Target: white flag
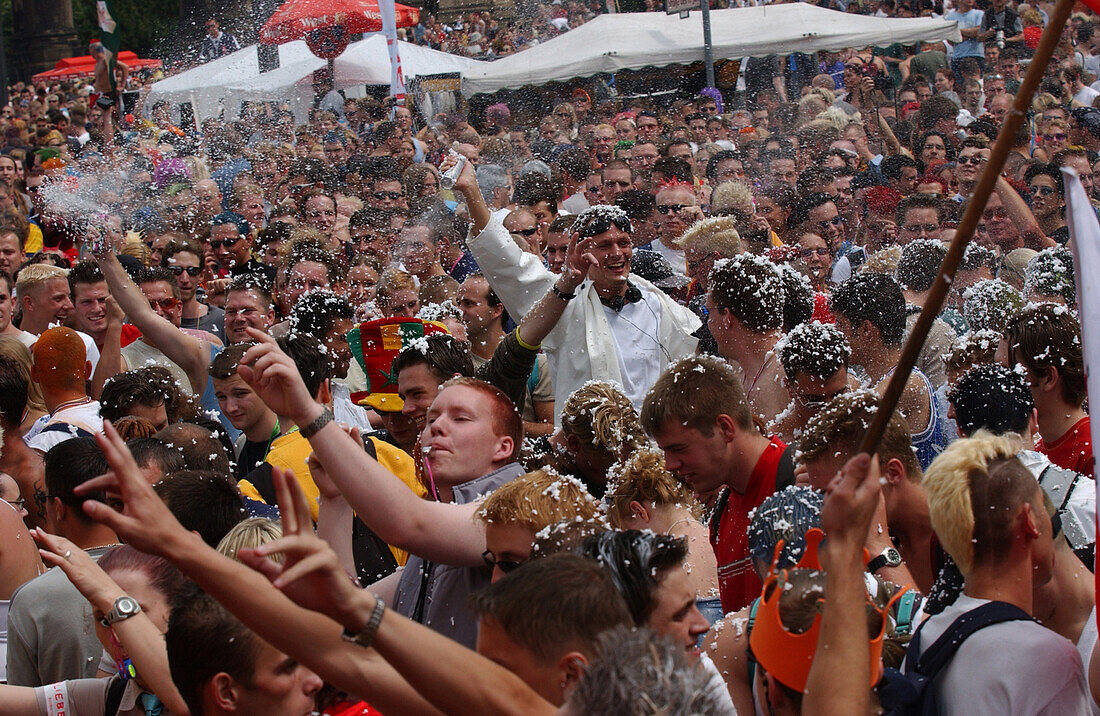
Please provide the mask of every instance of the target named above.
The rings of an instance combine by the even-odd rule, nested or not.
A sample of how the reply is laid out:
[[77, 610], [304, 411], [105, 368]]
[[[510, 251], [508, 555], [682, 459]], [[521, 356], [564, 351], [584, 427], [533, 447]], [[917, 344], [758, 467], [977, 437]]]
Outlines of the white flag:
[[398, 49], [398, 43], [396, 31], [396, 23], [395, 0], [377, 0], [382, 20], [382, 32], [386, 38], [391, 66], [391, 80], [390, 95], [397, 99], [403, 100], [405, 96], [405, 86]]
[[[1100, 275], [1100, 223], [1076, 172], [1072, 169], [1062, 167], [1067, 207], [1066, 214], [1070, 237], [1070, 245], [1074, 258], [1074, 267], [1081, 332], [1082, 348], [1090, 406], [1100, 406], [1100, 283], [1096, 277]], [[1092, 446], [1095, 461], [1100, 443], [1100, 420], [1090, 422]], [[1100, 573], [1096, 578], [1100, 585]]]

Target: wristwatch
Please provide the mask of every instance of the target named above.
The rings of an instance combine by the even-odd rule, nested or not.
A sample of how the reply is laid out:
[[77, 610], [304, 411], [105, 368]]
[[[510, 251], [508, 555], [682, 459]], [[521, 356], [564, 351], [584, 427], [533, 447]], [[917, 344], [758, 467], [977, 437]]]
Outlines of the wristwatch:
[[867, 567], [867, 572], [874, 573], [885, 567], [890, 567], [892, 568], [900, 566], [902, 562], [902, 558], [898, 550], [893, 547], [887, 547], [877, 556], [869, 561]]
[[104, 617], [103, 621], [105, 626], [109, 626], [121, 621], [125, 620], [141, 612], [142, 610], [138, 602], [129, 596], [121, 596], [116, 599], [112, 608]]

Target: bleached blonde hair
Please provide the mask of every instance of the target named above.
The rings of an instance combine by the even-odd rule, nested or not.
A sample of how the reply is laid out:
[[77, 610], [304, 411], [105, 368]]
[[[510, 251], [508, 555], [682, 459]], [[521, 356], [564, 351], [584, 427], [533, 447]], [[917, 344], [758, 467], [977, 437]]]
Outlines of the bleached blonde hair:
[[725, 258], [741, 253], [742, 249], [739, 234], [736, 228], [737, 224], [736, 218], [731, 216], [717, 216], [706, 218], [698, 221], [687, 229], [675, 243], [683, 249], [691, 248], [705, 254], [716, 253]]
[[[1035, 479], [1016, 457], [1018, 445], [1008, 438], [994, 435], [983, 430], [968, 438], [960, 439], [951, 444], [934, 460], [925, 473], [923, 483], [926, 492], [932, 526], [941, 544], [954, 560], [964, 575], [972, 572], [975, 566], [1003, 556], [1012, 543], [1012, 523], [1022, 503], [1032, 503], [1038, 489]], [[1046, 515], [1042, 502], [1031, 505], [1038, 515]]]

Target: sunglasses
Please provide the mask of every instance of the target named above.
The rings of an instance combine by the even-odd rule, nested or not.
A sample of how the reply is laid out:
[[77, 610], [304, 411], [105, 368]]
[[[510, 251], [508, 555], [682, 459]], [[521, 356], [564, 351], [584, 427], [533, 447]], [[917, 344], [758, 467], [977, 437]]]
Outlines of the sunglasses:
[[522, 566], [523, 562], [511, 560], [497, 560], [489, 549], [482, 553], [482, 557], [486, 565], [491, 569], [497, 567], [504, 573], [508, 573], [514, 571]]
[[624, 232], [631, 233], [631, 223], [625, 212], [620, 211], [612, 214], [606, 213], [600, 213], [591, 218], [587, 222], [578, 232], [581, 238], [589, 238], [603, 233], [611, 229], [612, 225]]
[[373, 197], [378, 200], [399, 200], [404, 195], [400, 192], [392, 191], [378, 191], [373, 193]]
[[803, 259], [808, 259], [816, 255], [823, 258], [831, 256], [830, 250], [826, 247], [820, 247], [818, 248], [810, 248], [802, 249], [798, 252]]
[[1064, 133], [1055, 133], [1053, 134], [1044, 134], [1042, 138], [1046, 141], [1064, 141], [1067, 135]]
[[916, 224], [912, 225], [905, 225], [904, 228], [907, 232], [914, 234], [920, 233], [922, 230], [926, 233], [931, 234], [936, 232], [940, 228], [938, 224]]
[[674, 213], [678, 213], [688, 206], [683, 204], [670, 204], [668, 205], [657, 205], [656, 209], [658, 213], [665, 215]]
[[194, 277], [198, 276], [203, 272], [203, 268], [198, 266], [191, 267], [175, 266], [170, 266], [169, 269], [174, 275], [179, 276], [186, 272], [189, 276]]
[[1053, 195], [1056, 191], [1054, 187], [1042, 185], [1028, 186], [1028, 193], [1032, 196], [1048, 196]]
[[956, 162], [960, 165], [966, 165], [970, 164], [976, 166], [982, 164], [985, 160], [985, 158], [979, 155], [975, 155], [971, 156], [959, 156]]
[[528, 238], [534, 235], [539, 231], [538, 227], [532, 227], [532, 228], [520, 230], [513, 231], [509, 232], [514, 235], [521, 235]]
[[172, 297], [155, 300], [149, 300], [150, 307], [154, 310], [159, 306], [160, 309], [167, 311], [175, 309], [179, 304], [181, 300]]
[[821, 229], [826, 229], [830, 226], [840, 226], [844, 221], [841, 216], [837, 215], [828, 220], [824, 220], [816, 223]]
[[26, 501], [23, 497], [18, 499], [8, 500], [2, 500], [13, 507], [14, 507], [17, 512], [21, 512], [23, 509]]
[[230, 239], [218, 240], [213, 239], [209, 240], [209, 246], [214, 250], [220, 249], [223, 245], [227, 248], [231, 248], [237, 244], [241, 239], [241, 237], [240, 237]]

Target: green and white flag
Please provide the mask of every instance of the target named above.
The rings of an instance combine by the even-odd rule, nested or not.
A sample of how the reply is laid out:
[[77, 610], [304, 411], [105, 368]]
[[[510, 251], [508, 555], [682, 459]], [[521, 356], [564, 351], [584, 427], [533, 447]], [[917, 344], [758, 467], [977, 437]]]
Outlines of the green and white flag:
[[117, 57], [120, 47], [120, 38], [118, 32], [118, 24], [113, 15], [110, 0], [96, 0], [97, 20], [101, 32], [100, 41], [111, 54], [108, 66], [109, 74], [112, 90], [116, 89], [116, 83], [115, 72]]

